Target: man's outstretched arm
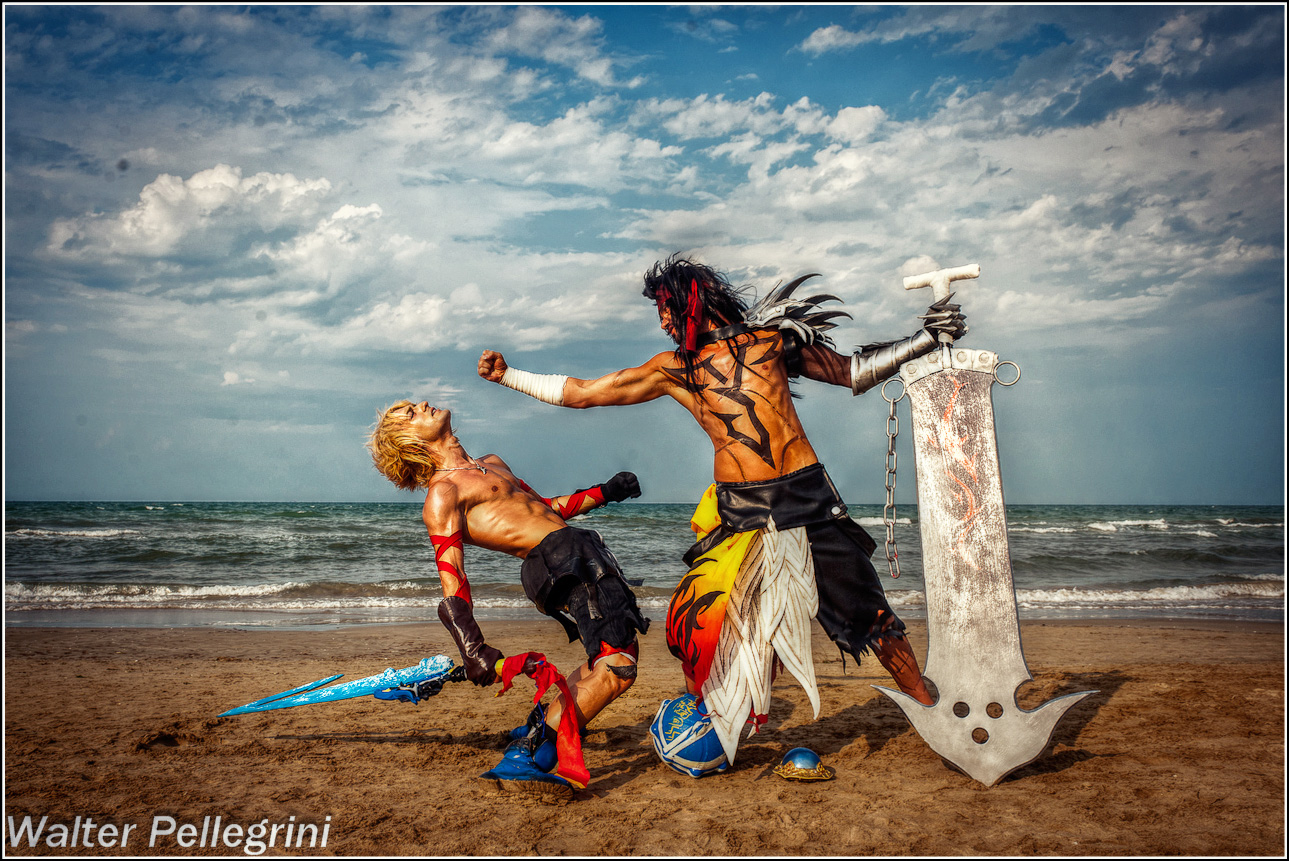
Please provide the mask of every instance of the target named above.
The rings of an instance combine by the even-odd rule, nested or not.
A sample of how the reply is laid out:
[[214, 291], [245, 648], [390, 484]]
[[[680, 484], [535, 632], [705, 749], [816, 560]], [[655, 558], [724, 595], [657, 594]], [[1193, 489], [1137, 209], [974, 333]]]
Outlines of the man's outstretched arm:
[[479, 360], [478, 373], [483, 378], [521, 392], [549, 404], [577, 409], [592, 407], [643, 403], [671, 393], [675, 383], [662, 372], [663, 361], [671, 357], [670, 353], [659, 354], [644, 365], [611, 373], [595, 380], [585, 380], [557, 374], [536, 374], [510, 367], [500, 353], [486, 349]]
[[935, 350], [940, 335], [947, 335], [952, 339], [959, 338], [966, 333], [965, 318], [958, 305], [948, 303], [951, 295], [929, 307], [927, 314], [919, 317], [925, 321], [924, 327], [912, 336], [903, 340], [863, 347], [850, 356], [844, 356], [819, 343], [802, 348], [801, 374], [809, 378], [841, 386], [849, 386], [856, 396], [897, 374], [901, 364]]
[[633, 473], [624, 471], [617, 474], [606, 482], [563, 496], [551, 498], [543, 497], [520, 479], [520, 486], [537, 496], [565, 520], [567, 520], [609, 503], [618, 502], [641, 495], [638, 479]]

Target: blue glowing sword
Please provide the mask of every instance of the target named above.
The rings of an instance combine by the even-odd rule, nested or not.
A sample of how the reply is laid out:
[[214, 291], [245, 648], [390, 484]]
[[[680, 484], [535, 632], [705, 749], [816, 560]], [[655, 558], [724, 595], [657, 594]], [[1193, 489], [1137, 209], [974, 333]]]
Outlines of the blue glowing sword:
[[421, 660], [416, 666], [400, 669], [388, 668], [382, 673], [346, 683], [322, 687], [344, 676], [338, 674], [269, 696], [221, 713], [218, 717], [224, 717], [348, 699], [371, 695], [382, 700], [418, 703], [422, 699], [437, 694], [447, 682], [464, 680], [464, 667], [454, 667], [452, 660], [443, 654]]

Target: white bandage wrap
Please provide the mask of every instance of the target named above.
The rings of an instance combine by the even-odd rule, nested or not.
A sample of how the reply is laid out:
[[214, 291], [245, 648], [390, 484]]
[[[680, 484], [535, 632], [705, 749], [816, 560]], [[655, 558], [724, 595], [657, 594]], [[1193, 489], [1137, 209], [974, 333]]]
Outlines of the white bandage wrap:
[[523, 371], [512, 367], [508, 367], [499, 383], [541, 401], [558, 407], [563, 405], [563, 389], [568, 375], [548, 374], [544, 375]]

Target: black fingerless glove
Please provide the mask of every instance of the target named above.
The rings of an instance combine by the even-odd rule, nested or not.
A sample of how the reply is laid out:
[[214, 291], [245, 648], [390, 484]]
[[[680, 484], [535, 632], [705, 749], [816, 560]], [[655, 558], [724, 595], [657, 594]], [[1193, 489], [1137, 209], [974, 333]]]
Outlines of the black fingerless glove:
[[606, 502], [618, 502], [630, 498], [640, 497], [641, 492], [637, 477], [633, 473], [624, 471], [619, 473], [600, 486]]
[[500, 651], [487, 645], [480, 629], [475, 621], [470, 603], [456, 594], [442, 600], [438, 606], [438, 617], [452, 637], [462, 657], [467, 679], [476, 685], [487, 686], [497, 681], [496, 662], [505, 657]]

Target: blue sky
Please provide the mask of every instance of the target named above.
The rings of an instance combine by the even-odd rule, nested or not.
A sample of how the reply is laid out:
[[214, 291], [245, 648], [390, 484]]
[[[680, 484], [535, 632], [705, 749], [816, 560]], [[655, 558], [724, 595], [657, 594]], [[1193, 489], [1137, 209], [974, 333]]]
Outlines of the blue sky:
[[[646, 501], [693, 501], [710, 480], [711, 446], [674, 402], [580, 412], [555, 409], [477, 379], [474, 366], [482, 348], [500, 349], [521, 368], [593, 378], [670, 347], [640, 289], [642, 272], [675, 251], [694, 255], [760, 292], [808, 271], [854, 315], [834, 332], [840, 349], [912, 334], [929, 298], [902, 290], [902, 274], [978, 262], [984, 274], [958, 292], [972, 330], [962, 346], [991, 350], [1022, 367], [1021, 383], [994, 393], [1005, 492], [1009, 503], [1281, 504], [1284, 497], [1284, 187], [1285, 21], [1282, 6], [183, 6], [5, 6], [5, 499], [413, 501], [374, 472], [362, 444], [378, 408], [406, 396], [449, 407], [468, 451], [498, 453], [543, 493], [570, 492], [628, 468], [640, 475]], [[851, 503], [883, 498], [886, 402], [804, 380], [799, 405], [815, 446]], [[899, 501], [911, 502], [915, 485], [904, 402]]]

